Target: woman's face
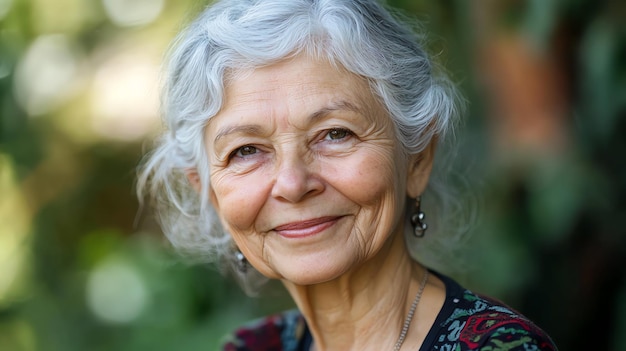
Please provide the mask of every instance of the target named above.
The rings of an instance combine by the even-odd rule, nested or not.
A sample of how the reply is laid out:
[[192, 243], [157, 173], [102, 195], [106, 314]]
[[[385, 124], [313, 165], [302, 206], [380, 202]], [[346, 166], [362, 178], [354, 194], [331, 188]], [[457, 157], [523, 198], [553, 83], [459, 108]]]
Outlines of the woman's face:
[[223, 109], [207, 125], [205, 139], [210, 167], [210, 197], [223, 225], [252, 265], [268, 277], [288, 280], [297, 284], [312, 284], [334, 279], [376, 255], [390, 236], [402, 233], [404, 203], [407, 192], [407, 178], [415, 175], [394, 135], [393, 125], [387, 113], [378, 103], [365, 80], [328, 64], [302, 56], [294, 59], [238, 75], [228, 84]]

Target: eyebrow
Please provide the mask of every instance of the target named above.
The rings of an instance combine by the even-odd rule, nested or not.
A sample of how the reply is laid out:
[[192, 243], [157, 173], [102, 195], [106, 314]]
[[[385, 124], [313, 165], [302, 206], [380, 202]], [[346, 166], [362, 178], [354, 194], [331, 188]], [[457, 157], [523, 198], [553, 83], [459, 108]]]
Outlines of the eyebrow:
[[342, 100], [335, 103], [332, 103], [331, 106], [325, 107], [315, 112], [309, 116], [309, 121], [314, 121], [324, 117], [325, 116], [334, 111], [349, 111], [357, 113], [361, 113], [361, 109], [359, 109], [356, 105], [344, 100]]
[[262, 129], [261, 125], [255, 124], [253, 125], [229, 126], [227, 126], [219, 130], [214, 140], [216, 142], [222, 138], [228, 135], [237, 133], [252, 134], [260, 134]]
[[[349, 111], [361, 114], [362, 110], [355, 105], [345, 100], [341, 100], [319, 110], [311, 114], [308, 118], [309, 122], [313, 122], [322, 118], [335, 111]], [[262, 130], [262, 126], [258, 124], [249, 124], [245, 125], [240, 125], [226, 126], [218, 131], [214, 140], [215, 143], [226, 136], [231, 134], [240, 133], [256, 135], [261, 134]]]

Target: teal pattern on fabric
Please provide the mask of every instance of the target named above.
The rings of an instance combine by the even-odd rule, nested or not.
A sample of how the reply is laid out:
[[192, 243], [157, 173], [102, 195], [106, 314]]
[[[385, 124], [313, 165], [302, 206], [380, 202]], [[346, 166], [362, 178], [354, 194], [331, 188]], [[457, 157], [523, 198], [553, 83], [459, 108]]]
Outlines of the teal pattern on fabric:
[[[453, 280], [443, 275], [430, 271], [446, 284], [446, 300], [420, 350], [427, 351], [433, 350], [442, 351], [556, 351], [557, 347], [546, 333], [525, 317], [499, 301], [479, 295], [462, 288]], [[312, 339], [304, 318], [296, 309], [255, 321], [240, 328], [233, 334], [223, 347], [223, 351], [308, 351]]]

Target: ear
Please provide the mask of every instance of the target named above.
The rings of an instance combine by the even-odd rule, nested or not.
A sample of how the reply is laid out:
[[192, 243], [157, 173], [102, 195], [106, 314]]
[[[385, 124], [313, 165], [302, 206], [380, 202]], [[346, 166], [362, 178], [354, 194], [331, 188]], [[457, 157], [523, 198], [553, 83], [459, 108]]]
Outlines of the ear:
[[191, 185], [195, 191], [199, 193], [201, 191], [202, 187], [201, 181], [198, 173], [196, 168], [190, 168], [184, 171], [188, 180]]
[[419, 154], [409, 155], [409, 166], [407, 172], [407, 195], [412, 198], [415, 198], [423, 193], [427, 185], [432, 170], [437, 140], [434, 136], [427, 147]]
[[[202, 185], [201, 180], [196, 168], [188, 168], [185, 172], [187, 178], [194, 190], [199, 194], [202, 190]], [[219, 213], [219, 208], [217, 199], [214, 191], [210, 186], [208, 190], [209, 194], [209, 200], [214, 209]]]

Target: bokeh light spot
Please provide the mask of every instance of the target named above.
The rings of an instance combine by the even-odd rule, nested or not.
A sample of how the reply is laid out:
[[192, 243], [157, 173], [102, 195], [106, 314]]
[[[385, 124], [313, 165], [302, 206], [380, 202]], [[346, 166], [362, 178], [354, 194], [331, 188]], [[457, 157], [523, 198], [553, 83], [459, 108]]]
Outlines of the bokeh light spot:
[[12, 0], [0, 0], [0, 19], [4, 17], [8, 13], [10, 9], [12, 4]]
[[105, 10], [108, 16], [115, 25], [126, 27], [146, 24], [155, 20], [162, 11], [164, 4], [164, 0], [103, 0]]
[[115, 140], [131, 141], [143, 138], [158, 126], [158, 64], [152, 62], [150, 57], [137, 54], [121, 54], [104, 63], [97, 71], [94, 78], [91, 101], [92, 113], [92, 127], [95, 132], [104, 137]]
[[109, 323], [120, 324], [130, 323], [140, 316], [145, 309], [149, 302], [150, 297], [145, 282], [137, 268], [130, 263], [120, 258], [113, 257], [106, 260], [98, 266], [90, 273], [87, 284], [87, 303], [92, 312], [100, 319]]
[[69, 39], [65, 35], [55, 34], [38, 37], [32, 44], [16, 68], [15, 91], [18, 102], [30, 115], [39, 115], [49, 111], [68, 99], [71, 95], [73, 90], [72, 82], [77, 73], [78, 59]]

